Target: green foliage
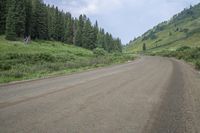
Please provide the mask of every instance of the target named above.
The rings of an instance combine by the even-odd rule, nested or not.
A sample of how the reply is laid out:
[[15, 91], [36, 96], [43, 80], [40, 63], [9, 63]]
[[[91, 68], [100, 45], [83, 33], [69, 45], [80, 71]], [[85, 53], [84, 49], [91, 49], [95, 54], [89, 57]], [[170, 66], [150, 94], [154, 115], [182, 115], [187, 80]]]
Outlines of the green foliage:
[[91, 23], [89, 19], [87, 19], [84, 25], [82, 35], [82, 44], [84, 48], [91, 49], [91, 50], [95, 48], [95, 42], [96, 42], [94, 33], [95, 33], [94, 29], [92, 27]]
[[31, 35], [31, 29], [32, 25], [31, 27], [32, 19], [32, 4], [31, 0], [25, 0], [25, 15], [26, 13], [25, 22], [25, 34], [24, 32], [25, 36], [27, 36]]
[[81, 46], [82, 47], [83, 45], [82, 41], [82, 37], [84, 22], [83, 17], [81, 14], [79, 17], [78, 25], [77, 23], [77, 28], [75, 36], [75, 45], [77, 46]]
[[146, 51], [146, 43], [143, 43], [143, 51]]
[[183, 44], [189, 47], [196, 47], [200, 46], [200, 27], [199, 23], [200, 17], [200, 4], [196, 5], [184, 10], [176, 15], [171, 19], [167, 21], [161, 23], [149, 30], [141, 36], [136, 39], [135, 40], [130, 42], [130, 43], [126, 48], [129, 53], [132, 52], [136, 53], [144, 51], [143, 50], [143, 45], [144, 43], [148, 44], [146, 52], [157, 52], [161, 51], [166, 50], [170, 51], [180, 47], [184, 45]]
[[73, 44], [74, 28], [73, 21], [71, 17], [71, 14], [68, 19], [66, 28], [67, 30], [65, 32], [65, 42], [69, 44]]
[[182, 59], [188, 62], [192, 62], [196, 67], [198, 69], [200, 69], [200, 49], [199, 47], [193, 48], [191, 48], [187, 46], [183, 46], [183, 47], [178, 48], [174, 51], [170, 51], [166, 50], [159, 52], [157, 52], [150, 55], [158, 55], [168, 57], [174, 57], [178, 59]]
[[196, 69], [199, 69], [200, 71], [200, 60], [197, 60], [195, 63]]
[[175, 50], [180, 52], [184, 51], [189, 50], [192, 48], [188, 46], [184, 46], [182, 47], [181, 47]]
[[7, 0], [0, 0], [0, 35], [4, 34], [5, 33], [6, 21], [7, 9], [6, 11], [7, 6], [6, 8], [7, 4]]
[[99, 56], [105, 56], [107, 54], [105, 50], [102, 48], [97, 48], [93, 50], [94, 55]]
[[15, 30], [17, 37], [24, 37], [25, 29], [25, 24], [26, 16], [25, 5], [26, 7], [25, 2], [25, 0], [16, 0], [16, 4], [15, 7], [16, 5], [15, 9], [16, 7], [16, 13], [15, 11], [16, 17], [15, 16], [16, 25]]
[[35, 0], [34, 2], [33, 11], [32, 18], [32, 22], [31, 35], [33, 39], [48, 39], [48, 26], [47, 19], [48, 21], [47, 16], [47, 11], [44, 4], [40, 2], [42, 1], [40, 0]]
[[55, 13], [55, 19], [56, 17], [55, 24], [55, 30], [54, 39], [58, 41], [62, 41], [63, 43], [64, 39], [65, 31], [64, 22], [65, 24], [64, 17], [64, 13], [59, 11], [59, 10], [56, 6]]
[[15, 9], [16, 1], [14, 0], [10, 0], [11, 5], [10, 3], [7, 16], [6, 23], [6, 39], [9, 40], [16, 40], [16, 20], [15, 22], [16, 14], [16, 7]]
[[8, 6], [8, 12], [6, 20], [6, 39], [11, 40], [15, 40], [17, 36], [18, 37], [22, 37], [24, 36], [25, 28], [25, 0], [19, 0], [21, 1], [15, 0], [10, 0], [10, 4], [6, 6]]
[[[156, 32], [151, 31], [149, 32], [147, 32], [147, 33], [143, 35], [143, 37], [142, 41], [148, 40], [149, 39], [153, 40], [157, 39], [157, 37], [155, 33]], [[158, 31], [160, 31], [159, 29]]]
[[134, 59], [133, 55], [115, 54], [108, 54], [105, 50], [101, 48], [97, 48], [96, 50], [92, 51], [71, 45], [67, 45], [63, 43], [58, 42], [46, 41], [31, 41], [31, 45], [24, 45], [24, 43], [19, 41], [8, 41], [4, 39], [4, 36], [0, 36], [0, 83], [4, 82], [8, 82], [18, 80], [34, 78], [43, 77], [49, 75], [68, 73], [74, 72], [91, 68], [108, 65], [115, 63], [119, 63]]
[[1, 26], [0, 27], [1, 30], [0, 34], [4, 34], [6, 28], [6, 40], [17, 40], [18, 38], [29, 37], [33, 40], [53, 40], [67, 43], [71, 44], [92, 50], [96, 48], [96, 47], [100, 47], [109, 52], [122, 52], [122, 47], [121, 41], [118, 37], [117, 39], [113, 38], [111, 34], [103, 32], [98, 26], [98, 21], [93, 25], [90, 20], [86, 15], [79, 15], [79, 19], [72, 17], [69, 12], [65, 13], [59, 10], [58, 7], [47, 5], [41, 0], [8, 0], [5, 3], [5, 0], [1, 0], [1, 13], [0, 22]]

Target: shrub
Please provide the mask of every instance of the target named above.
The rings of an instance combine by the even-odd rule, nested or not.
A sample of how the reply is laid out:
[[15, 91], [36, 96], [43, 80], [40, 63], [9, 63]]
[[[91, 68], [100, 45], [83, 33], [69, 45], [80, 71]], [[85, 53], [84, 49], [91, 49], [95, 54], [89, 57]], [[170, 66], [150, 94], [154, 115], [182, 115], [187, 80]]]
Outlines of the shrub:
[[190, 50], [191, 48], [192, 47], [185, 46], [181, 47], [175, 50], [177, 51], [181, 51]]
[[40, 61], [53, 62], [55, 61], [55, 57], [53, 55], [45, 53], [38, 53], [40, 54], [35, 54], [33, 57], [34, 60], [36, 61]]
[[0, 65], [0, 70], [10, 70], [12, 66], [10, 65], [12, 64], [6, 63], [1, 62]]
[[105, 56], [107, 52], [102, 48], [97, 48], [93, 50], [94, 55], [99, 56]]
[[24, 75], [24, 73], [20, 72], [15, 72], [14, 75], [15, 78], [22, 78]]
[[55, 58], [56, 59], [53, 55], [46, 53], [34, 53], [36, 54], [28, 53], [9, 53], [3, 56], [5, 57], [4, 60], [9, 60], [13, 63], [11, 64], [16, 64], [14, 63], [19, 64], [17, 63], [23, 64], [27, 63], [29, 64], [33, 64], [37, 62], [55, 62]]
[[200, 71], [200, 49], [199, 47], [193, 48], [186, 46], [184, 46], [179, 48], [175, 51], [164, 51], [156, 53], [154, 53], [154, 54], [167, 57], [174, 57], [178, 59], [182, 59], [188, 62], [191, 62], [195, 64], [196, 69], [199, 69]]
[[200, 60], [197, 60], [199, 61], [195, 61], [197, 62], [195, 63], [196, 69], [200, 70]]

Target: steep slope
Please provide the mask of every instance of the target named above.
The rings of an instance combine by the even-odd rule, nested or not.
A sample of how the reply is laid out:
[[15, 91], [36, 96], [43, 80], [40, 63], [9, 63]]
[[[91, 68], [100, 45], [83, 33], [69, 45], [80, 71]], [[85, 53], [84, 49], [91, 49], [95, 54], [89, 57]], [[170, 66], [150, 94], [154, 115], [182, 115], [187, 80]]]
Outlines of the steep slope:
[[171, 50], [175, 50], [180, 47], [185, 46], [193, 47], [200, 46], [200, 4], [199, 4], [192, 7], [192, 5], [189, 9], [185, 9], [180, 13], [172, 17], [172, 19], [168, 21], [163, 22], [159, 24], [145, 33], [141, 36], [130, 42], [130, 43], [126, 48], [127, 52], [137, 52], [142, 51], [143, 45], [145, 42], [148, 51], [154, 51]]

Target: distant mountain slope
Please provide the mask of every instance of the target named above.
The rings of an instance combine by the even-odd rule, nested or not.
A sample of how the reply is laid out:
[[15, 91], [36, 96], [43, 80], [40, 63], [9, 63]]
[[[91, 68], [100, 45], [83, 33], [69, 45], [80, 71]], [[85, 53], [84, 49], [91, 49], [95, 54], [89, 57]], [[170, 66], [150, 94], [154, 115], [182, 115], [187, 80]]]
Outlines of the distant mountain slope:
[[145, 43], [148, 51], [160, 51], [164, 49], [167, 50], [174, 50], [182, 46], [188, 46], [193, 47], [200, 46], [200, 2], [198, 5], [192, 6], [188, 9], [185, 9], [180, 13], [172, 17], [172, 19], [168, 21], [163, 22], [159, 24], [145, 33], [141, 36], [135, 39], [128, 44], [126, 48], [127, 52], [137, 52], [142, 51], [143, 44]]

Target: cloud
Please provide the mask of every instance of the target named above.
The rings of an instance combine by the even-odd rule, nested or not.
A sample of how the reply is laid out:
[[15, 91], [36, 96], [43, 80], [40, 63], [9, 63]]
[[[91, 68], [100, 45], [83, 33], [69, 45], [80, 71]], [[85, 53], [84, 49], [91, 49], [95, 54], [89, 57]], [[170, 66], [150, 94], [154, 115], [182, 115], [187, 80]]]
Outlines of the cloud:
[[58, 2], [57, 0], [55, 3], [55, 0], [45, 0], [46, 4], [47, 3], [53, 4], [58, 6], [65, 11], [70, 11], [73, 15], [77, 16], [81, 14], [93, 15], [98, 14], [104, 14], [108, 12], [111, 12], [118, 9], [122, 6], [122, 0], [62, 0]]
[[179, 12], [185, 8], [195, 4], [199, 3], [199, 0], [43, 0], [47, 3], [57, 5], [62, 10], [71, 12], [74, 16], [78, 17], [81, 14], [85, 14], [93, 21], [98, 20], [100, 26], [104, 28], [107, 31], [111, 33], [116, 37], [120, 37], [123, 43], [127, 43], [127, 42], [135, 37], [140, 35], [157, 24], [163, 21], [168, 20], [175, 14]]

